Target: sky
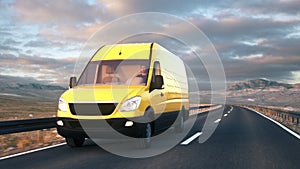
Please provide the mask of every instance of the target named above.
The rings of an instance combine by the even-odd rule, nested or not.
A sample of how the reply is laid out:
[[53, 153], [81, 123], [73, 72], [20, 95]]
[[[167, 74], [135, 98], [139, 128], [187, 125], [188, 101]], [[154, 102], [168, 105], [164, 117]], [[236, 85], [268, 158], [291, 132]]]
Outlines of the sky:
[[[0, 6], [0, 75], [28, 77], [59, 84], [66, 85], [74, 70], [74, 65], [88, 39], [102, 27], [114, 20], [134, 13], [151, 12], [158, 12], [170, 14], [185, 20], [193, 24], [207, 36], [214, 46], [223, 64], [226, 76], [227, 82], [241, 81], [260, 78], [264, 78], [281, 82], [294, 83], [300, 83], [300, 0], [258, 0], [246, 1], [224, 0], [217, 1], [213, 0], [192, 0], [188, 1], [174, 0], [143, 1], [139, 0], [89, 0], [85, 1], [75, 0], [53, 0], [49, 1], [37, 0], [2, 0]], [[184, 32], [184, 26], [177, 25], [176, 29]]]

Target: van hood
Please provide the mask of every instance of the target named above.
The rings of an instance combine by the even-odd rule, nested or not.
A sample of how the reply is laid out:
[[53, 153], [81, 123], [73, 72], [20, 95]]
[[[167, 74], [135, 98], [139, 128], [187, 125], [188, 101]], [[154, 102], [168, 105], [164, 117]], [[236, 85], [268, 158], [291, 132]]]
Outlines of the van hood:
[[66, 101], [70, 103], [81, 102], [111, 102], [118, 103], [125, 99], [140, 95], [142, 91], [144, 91], [146, 87], [146, 86], [116, 86], [108, 86], [102, 87], [104, 86], [98, 87], [99, 86], [88, 87], [84, 86], [84, 87], [79, 86], [81, 87], [76, 87], [68, 90], [64, 93], [63, 93], [61, 97], [63, 97]]

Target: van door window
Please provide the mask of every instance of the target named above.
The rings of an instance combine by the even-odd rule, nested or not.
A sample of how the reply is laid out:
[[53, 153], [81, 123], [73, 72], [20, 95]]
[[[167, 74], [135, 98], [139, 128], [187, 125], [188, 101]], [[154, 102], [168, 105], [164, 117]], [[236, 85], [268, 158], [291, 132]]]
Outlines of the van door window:
[[161, 75], [161, 73], [160, 64], [157, 60], [154, 64], [155, 71], [155, 75]]
[[161, 72], [160, 65], [159, 61], [155, 61], [154, 64], [153, 68], [152, 81], [153, 83], [155, 80], [155, 75], [161, 75]]
[[[164, 88], [163, 85], [163, 77], [161, 75], [161, 70], [160, 63], [157, 61], [154, 62], [152, 77], [150, 89], [150, 92], [155, 89], [160, 89]], [[156, 77], [159, 76], [161, 77]], [[155, 81], [158, 80], [160, 81]]]

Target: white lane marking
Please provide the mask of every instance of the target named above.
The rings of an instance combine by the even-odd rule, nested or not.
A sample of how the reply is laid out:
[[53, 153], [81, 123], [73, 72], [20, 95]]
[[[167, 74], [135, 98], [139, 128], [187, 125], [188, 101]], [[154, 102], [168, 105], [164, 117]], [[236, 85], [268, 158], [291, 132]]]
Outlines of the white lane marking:
[[[231, 107], [229, 111], [226, 113], [229, 114], [232, 112], [233, 108], [234, 107], [230, 106]], [[227, 115], [225, 116], [224, 114], [225, 118]]]
[[191, 142], [202, 134], [202, 132], [198, 132], [194, 134], [194, 135], [183, 142], [182, 141], [181, 145], [187, 145]]
[[232, 112], [233, 108], [234, 107], [230, 106], [231, 107], [228, 113]]
[[224, 118], [225, 117], [229, 114], [224, 114]]
[[214, 123], [218, 123], [222, 120], [220, 119], [218, 119], [214, 121]]
[[300, 139], [300, 135], [296, 133], [280, 123], [272, 119], [257, 111], [250, 108], [244, 107], [247, 108], [249, 110], [250, 110], [262, 116], [276, 124], [286, 131], [288, 132], [297, 138]]
[[28, 151], [15, 154], [2, 157], [0, 157], [0, 161], [3, 160], [19, 156], [35, 152], [44, 150], [60, 146], [67, 144], [65, 143], [61, 143], [59, 144], [53, 145], [45, 147], [32, 150], [30, 150]]

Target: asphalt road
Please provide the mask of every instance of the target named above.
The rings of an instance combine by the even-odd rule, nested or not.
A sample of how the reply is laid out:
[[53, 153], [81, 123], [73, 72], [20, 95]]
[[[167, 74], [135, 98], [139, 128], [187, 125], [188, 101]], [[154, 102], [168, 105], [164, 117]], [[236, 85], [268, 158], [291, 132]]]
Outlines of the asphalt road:
[[[221, 120], [214, 134], [205, 142], [200, 144], [197, 139], [186, 145], [179, 144], [163, 154], [147, 158], [136, 159], [123, 157], [112, 154], [99, 147], [91, 141], [87, 141], [84, 147], [78, 148], [70, 148], [65, 145], [0, 161], [0, 167], [4, 169], [17, 168], [53, 169], [68, 168], [74, 169], [85, 168], [109, 168], [113, 169], [117, 168], [124, 169], [134, 168], [143, 169], [152, 168], [174, 169], [178, 168], [199, 169], [223, 168], [228, 169], [237, 168], [248, 169], [269, 169], [273, 168], [286, 169], [300, 168], [300, 140], [290, 134], [272, 122], [249, 110], [235, 106], [228, 115], [228, 111], [232, 108], [230, 106], [226, 106]], [[207, 114], [197, 115], [197, 120], [193, 127], [187, 136], [183, 141], [189, 138], [201, 130], [206, 118]]]

